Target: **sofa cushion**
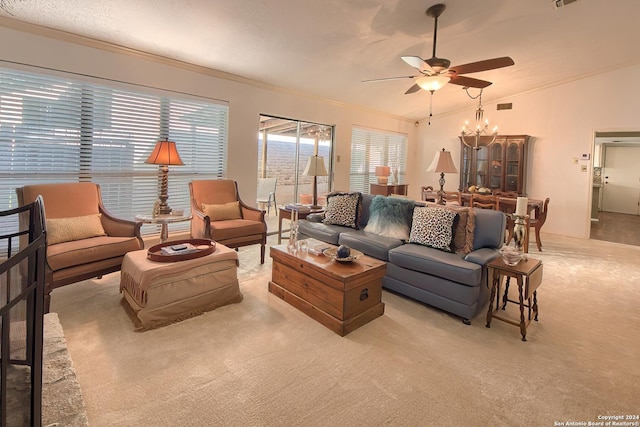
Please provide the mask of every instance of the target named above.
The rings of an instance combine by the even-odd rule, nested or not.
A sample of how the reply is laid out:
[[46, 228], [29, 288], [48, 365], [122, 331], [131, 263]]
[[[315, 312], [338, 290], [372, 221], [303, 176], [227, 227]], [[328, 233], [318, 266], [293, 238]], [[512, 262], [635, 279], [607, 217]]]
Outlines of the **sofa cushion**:
[[469, 262], [464, 259], [464, 254], [448, 253], [443, 251], [414, 244], [406, 244], [389, 250], [389, 262], [405, 269], [438, 277], [469, 286], [480, 286], [482, 275], [482, 266], [475, 263]]
[[492, 248], [496, 249], [501, 247], [504, 241], [506, 226], [506, 217], [503, 212], [489, 209], [475, 209], [476, 223], [473, 248], [474, 251], [481, 248]]
[[448, 205], [437, 205], [440, 207], [451, 210], [457, 213], [459, 217], [454, 231], [453, 242], [453, 247], [454, 251], [468, 254], [473, 250], [473, 246], [475, 227], [475, 209], [468, 207], [446, 204]]
[[352, 193], [332, 193], [327, 196], [327, 204], [324, 221], [325, 224], [339, 225], [348, 227], [358, 229], [359, 218], [362, 207], [362, 194], [358, 192]]
[[106, 235], [106, 234], [101, 222], [101, 214], [93, 214], [91, 215], [63, 218], [52, 218], [46, 219], [47, 233], [47, 242], [49, 245]]
[[416, 207], [414, 210], [413, 219], [409, 242], [416, 243], [449, 252], [453, 252], [452, 244], [453, 238], [453, 231], [456, 225], [455, 222], [458, 216], [456, 213], [448, 209], [439, 207]]
[[242, 219], [242, 216], [239, 203], [238, 201], [222, 204], [202, 204], [202, 209], [203, 213], [209, 217], [211, 221], [220, 221], [227, 220]]
[[123, 257], [127, 252], [140, 249], [140, 245], [139, 240], [135, 237], [119, 237], [102, 236], [66, 242], [47, 246], [47, 261], [50, 268], [54, 271], [60, 270], [66, 268], [87, 264], [111, 258]]
[[415, 204], [409, 200], [378, 195], [374, 197], [371, 203], [368, 222], [364, 230], [373, 233], [383, 236], [404, 240], [408, 240], [411, 228], [412, 217]]
[[388, 261], [388, 254], [389, 250], [402, 245], [403, 241], [396, 238], [381, 236], [377, 234], [369, 232], [365, 230], [353, 230], [340, 233], [338, 243], [360, 251], [367, 255], [384, 261]]
[[338, 240], [341, 233], [347, 230], [349, 230], [344, 227], [336, 225], [332, 225], [305, 220], [299, 220], [298, 231], [301, 237], [311, 237], [333, 245], [338, 245]]

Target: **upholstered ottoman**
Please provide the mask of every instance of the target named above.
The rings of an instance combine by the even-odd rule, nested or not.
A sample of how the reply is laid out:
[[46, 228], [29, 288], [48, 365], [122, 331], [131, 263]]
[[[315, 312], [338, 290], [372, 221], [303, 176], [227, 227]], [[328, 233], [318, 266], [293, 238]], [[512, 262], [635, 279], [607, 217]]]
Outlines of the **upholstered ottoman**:
[[140, 322], [139, 329], [148, 329], [188, 318], [225, 305], [242, 301], [243, 297], [240, 292], [237, 277], [238, 256], [235, 251], [223, 245], [217, 244], [214, 252], [203, 257], [177, 262], [155, 262], [147, 259], [147, 249], [127, 253], [122, 261], [120, 291]]

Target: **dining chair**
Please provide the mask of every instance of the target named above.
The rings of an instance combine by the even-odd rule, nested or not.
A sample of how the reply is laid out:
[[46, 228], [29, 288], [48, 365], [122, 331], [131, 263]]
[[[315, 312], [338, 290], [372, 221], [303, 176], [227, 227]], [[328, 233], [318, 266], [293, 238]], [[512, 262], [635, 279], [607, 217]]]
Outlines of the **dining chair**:
[[446, 204], [462, 206], [462, 202], [461, 193], [458, 191], [445, 191], [443, 198], [445, 200]]
[[534, 228], [535, 232], [536, 243], [539, 251], [542, 251], [542, 246], [540, 236], [540, 230], [546, 221], [548, 209], [548, 205], [551, 198], [546, 198], [542, 208], [538, 217], [530, 219], [529, 224], [529, 228]]
[[498, 198], [494, 195], [489, 195], [475, 194], [475, 193], [471, 195], [470, 206], [476, 208], [488, 209], [497, 210]]

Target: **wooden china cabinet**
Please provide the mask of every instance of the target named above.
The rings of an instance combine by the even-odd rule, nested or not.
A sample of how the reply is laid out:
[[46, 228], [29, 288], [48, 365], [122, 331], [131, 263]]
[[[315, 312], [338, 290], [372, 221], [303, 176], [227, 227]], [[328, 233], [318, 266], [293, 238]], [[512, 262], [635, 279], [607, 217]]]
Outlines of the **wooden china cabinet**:
[[526, 173], [529, 135], [498, 135], [494, 143], [488, 147], [483, 147], [478, 150], [472, 149], [461, 142], [460, 179], [460, 191], [467, 191], [470, 186], [485, 187], [490, 188], [494, 193], [498, 191], [505, 192], [516, 192], [521, 195], [526, 195]]

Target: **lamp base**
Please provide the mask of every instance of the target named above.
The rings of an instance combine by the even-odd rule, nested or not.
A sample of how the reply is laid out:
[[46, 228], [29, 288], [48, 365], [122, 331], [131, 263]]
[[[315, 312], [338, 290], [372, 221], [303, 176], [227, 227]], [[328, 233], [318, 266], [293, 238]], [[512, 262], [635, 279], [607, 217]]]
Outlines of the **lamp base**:
[[387, 185], [388, 183], [388, 177], [386, 176], [378, 176], [377, 179], [377, 183], [381, 185]]

